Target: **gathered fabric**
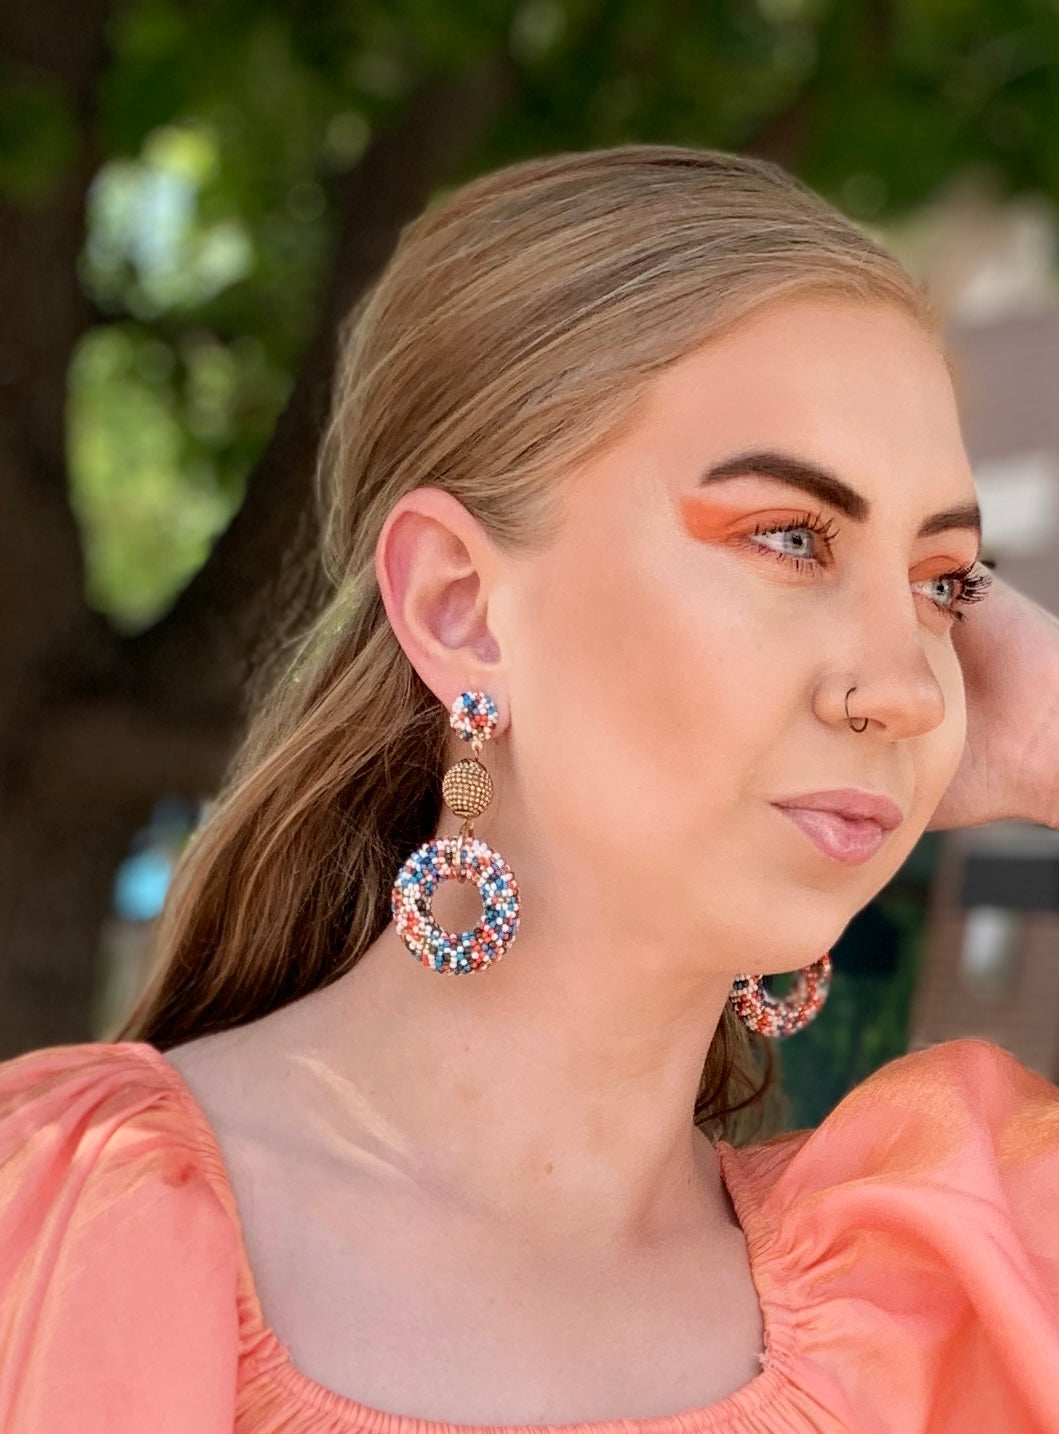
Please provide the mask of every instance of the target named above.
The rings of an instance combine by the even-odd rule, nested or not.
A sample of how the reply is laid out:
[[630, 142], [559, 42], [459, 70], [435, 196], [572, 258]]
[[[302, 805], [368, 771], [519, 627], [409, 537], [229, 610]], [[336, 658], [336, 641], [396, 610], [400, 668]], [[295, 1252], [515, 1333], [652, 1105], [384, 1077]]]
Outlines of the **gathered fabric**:
[[309, 1379], [264, 1320], [224, 1159], [210, 1123], [177, 1069], [147, 1042], [96, 1042], [48, 1047], [0, 1064], [0, 1429], [5, 1434], [530, 1434], [950, 1434], [1059, 1434], [1059, 1089], [990, 1041], [952, 1040], [892, 1060], [851, 1091], [818, 1126], [742, 1147], [716, 1142], [721, 1172], [744, 1234], [766, 1334], [762, 1371], [736, 1392], [708, 1406], [639, 1418], [546, 1425], [461, 1425], [363, 1405]]

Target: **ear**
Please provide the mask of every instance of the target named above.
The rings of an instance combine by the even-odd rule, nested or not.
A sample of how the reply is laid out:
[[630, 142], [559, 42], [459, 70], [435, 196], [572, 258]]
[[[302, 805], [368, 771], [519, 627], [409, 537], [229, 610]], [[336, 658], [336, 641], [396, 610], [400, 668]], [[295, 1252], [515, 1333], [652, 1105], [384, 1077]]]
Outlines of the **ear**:
[[388, 514], [376, 544], [375, 569], [383, 604], [397, 639], [418, 675], [446, 708], [465, 690], [486, 690], [497, 704], [501, 730], [506, 724], [506, 693], [500, 647], [488, 624], [488, 593], [499, 562], [498, 550], [479, 521], [452, 494], [435, 487], [419, 487], [401, 496]]

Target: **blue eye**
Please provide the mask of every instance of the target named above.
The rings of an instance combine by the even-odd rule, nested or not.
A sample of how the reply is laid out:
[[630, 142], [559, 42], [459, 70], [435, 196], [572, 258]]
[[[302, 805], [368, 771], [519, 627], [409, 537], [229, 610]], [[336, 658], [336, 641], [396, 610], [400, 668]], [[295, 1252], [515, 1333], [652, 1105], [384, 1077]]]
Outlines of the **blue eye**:
[[[958, 590], [949, 603], [934, 603], [936, 607], [961, 622], [965, 615], [957, 609], [983, 599], [994, 579], [988, 572], [976, 572], [977, 563], [973, 562], [962, 567], [926, 580], [933, 583], [950, 583], [958, 585]], [[831, 519], [824, 522], [818, 515], [804, 514], [794, 519], [772, 525], [762, 524], [755, 527], [749, 537], [805, 532], [809, 532], [822, 539], [829, 549], [838, 531]], [[754, 547], [781, 562], [793, 563], [798, 570], [822, 571], [820, 561], [814, 557], [782, 552], [768, 545], [754, 543]]]
[[950, 611], [957, 620], [963, 620], [964, 614], [955, 610], [955, 605], [965, 606], [982, 600], [993, 582], [992, 576], [986, 572], [974, 572], [977, 563], [973, 562], [962, 567], [927, 581], [934, 582], [950, 582], [959, 584], [959, 591], [945, 610]]

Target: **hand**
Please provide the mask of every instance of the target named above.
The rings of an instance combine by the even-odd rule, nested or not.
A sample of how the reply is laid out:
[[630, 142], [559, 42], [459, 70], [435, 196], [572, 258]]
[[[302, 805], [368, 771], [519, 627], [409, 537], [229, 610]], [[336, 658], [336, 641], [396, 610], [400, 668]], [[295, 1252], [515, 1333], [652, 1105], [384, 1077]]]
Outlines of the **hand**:
[[975, 826], [996, 820], [1024, 819], [1059, 829], [1059, 619], [994, 574], [992, 585], [980, 605], [969, 608], [964, 622], [957, 624], [953, 642], [963, 670], [967, 710], [967, 740], [959, 767], [929, 823], [928, 830]]

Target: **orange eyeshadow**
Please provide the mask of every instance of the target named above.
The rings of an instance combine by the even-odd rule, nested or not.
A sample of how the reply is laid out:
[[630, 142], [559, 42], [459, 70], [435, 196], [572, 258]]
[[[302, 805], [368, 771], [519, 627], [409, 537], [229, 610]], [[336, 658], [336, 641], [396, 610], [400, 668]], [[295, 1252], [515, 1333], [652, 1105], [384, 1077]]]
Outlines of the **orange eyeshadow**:
[[713, 540], [723, 538], [742, 515], [729, 504], [715, 502], [703, 497], [685, 494], [680, 497], [680, 508], [683, 525], [690, 536], [700, 539]]

